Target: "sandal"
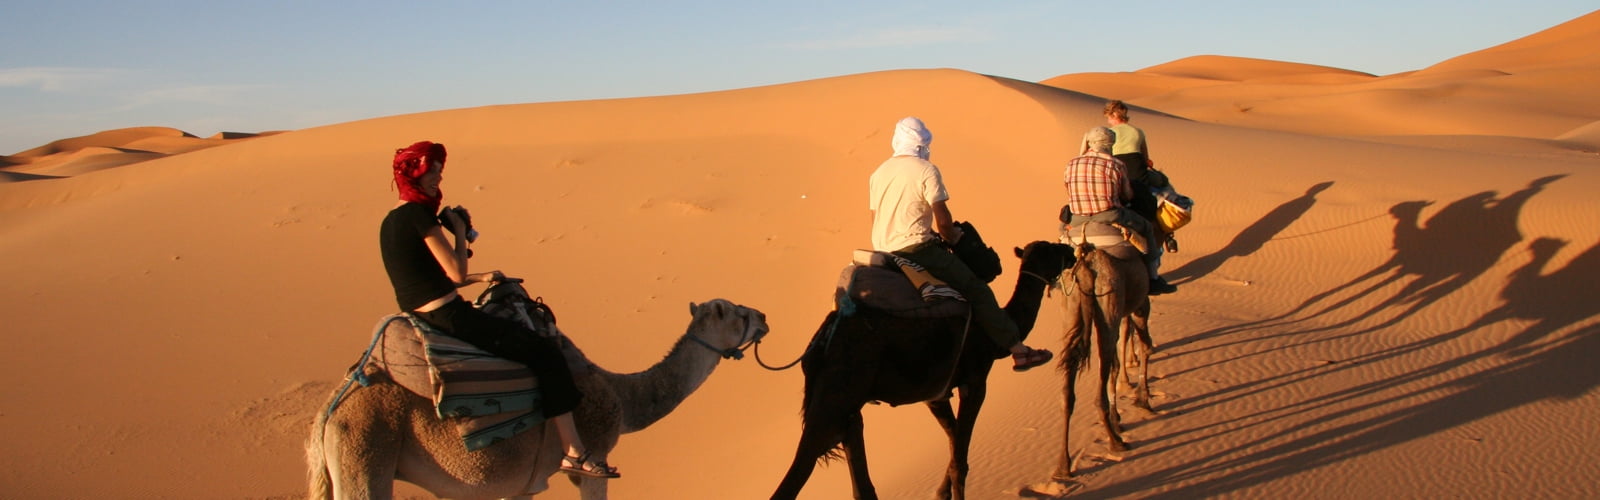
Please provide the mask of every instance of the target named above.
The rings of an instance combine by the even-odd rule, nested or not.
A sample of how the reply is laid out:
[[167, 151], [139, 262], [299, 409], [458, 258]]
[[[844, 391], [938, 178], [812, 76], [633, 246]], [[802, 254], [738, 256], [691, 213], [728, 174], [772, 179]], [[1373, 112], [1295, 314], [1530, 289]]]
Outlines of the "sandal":
[[1053, 357], [1053, 353], [1049, 350], [1029, 348], [1027, 353], [1012, 354], [1014, 365], [1013, 370], [1016, 372], [1023, 372], [1046, 363], [1050, 361]]
[[604, 461], [592, 461], [587, 452], [580, 456], [565, 455], [561, 463], [560, 471], [579, 476], [598, 478], [620, 478], [620, 474], [616, 468], [610, 466]]

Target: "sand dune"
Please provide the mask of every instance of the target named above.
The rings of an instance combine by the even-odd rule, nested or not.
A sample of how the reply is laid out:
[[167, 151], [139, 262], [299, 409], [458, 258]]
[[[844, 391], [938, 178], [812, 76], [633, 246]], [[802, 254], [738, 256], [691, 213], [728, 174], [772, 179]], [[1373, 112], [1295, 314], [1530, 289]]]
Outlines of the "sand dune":
[[218, 133], [209, 138], [203, 139], [177, 129], [162, 127], [136, 127], [105, 131], [85, 136], [59, 140], [9, 156], [0, 157], [0, 170], [15, 180], [44, 177], [69, 177], [84, 173], [217, 146], [262, 135], [245, 133]]
[[1553, 139], [1592, 120], [1600, 112], [1591, 96], [1600, 61], [1588, 47], [1600, 41], [1600, 15], [1592, 13], [1535, 35], [1451, 59], [1422, 70], [1379, 77], [1321, 66], [1216, 56], [1196, 56], [1130, 73], [1065, 75], [1045, 80], [1044, 84], [1088, 92], [1186, 118], [1220, 124], [1319, 135], [1374, 137], [1424, 135], [1483, 135]]
[[[1083, 131], [1100, 123], [1103, 98], [1129, 98], [1157, 163], [1199, 206], [1163, 269], [1182, 289], [1154, 300], [1156, 415], [1125, 416], [1133, 451], [1111, 456], [1086, 418], [1074, 419], [1082, 497], [1473, 497], [1590, 498], [1600, 494], [1600, 464], [1588, 459], [1599, 444], [1600, 392], [1591, 357], [1600, 350], [1600, 310], [1587, 295], [1600, 271], [1596, 128], [1600, 96], [1582, 88], [1600, 66], [1589, 57], [1600, 16], [1592, 14], [1534, 36], [1414, 72], [1379, 77], [1312, 65], [1201, 56], [1126, 74], [1065, 75], [1040, 84], [955, 70], [886, 71], [715, 93], [631, 99], [490, 106], [386, 117], [248, 138], [195, 138], [170, 128], [127, 129], [65, 140], [9, 157], [0, 196], [0, 272], [8, 348], [0, 351], [0, 377], [8, 381], [0, 425], [6, 444], [0, 487], [7, 498], [298, 498], [304, 494], [302, 444], [313, 416], [367, 343], [375, 321], [395, 308], [375, 247], [376, 224], [393, 203], [388, 162], [394, 149], [424, 138], [449, 145], [444, 203], [469, 206], [482, 233], [471, 265], [524, 277], [593, 360], [618, 373], [641, 370], [661, 359], [689, 322], [686, 304], [721, 297], [765, 311], [774, 330], [758, 351], [772, 365], [796, 358], [832, 304], [831, 287], [853, 249], [868, 245], [865, 177], [887, 155], [894, 121], [913, 114], [928, 122], [957, 218], [974, 221], [1008, 260], [996, 287], [1002, 299], [1018, 277], [1008, 248], [1054, 236], [1060, 173]], [[748, 360], [727, 362], [671, 416], [622, 440], [611, 459], [627, 476], [610, 484], [615, 498], [761, 498], [771, 494], [795, 450], [803, 379], [798, 370], [771, 372]], [[974, 498], [1016, 498], [1021, 487], [1047, 478], [1061, 450], [1060, 373], [998, 369], [974, 439], [968, 493]], [[923, 408], [869, 407], [864, 412], [874, 481], [885, 498], [925, 498], [935, 488], [948, 458], [944, 436]], [[819, 468], [802, 498], [848, 497], [844, 466]], [[1030, 343], [1059, 350], [1061, 313], [1048, 299]], [[1575, 56], [1502, 66], [1530, 48]], [[543, 498], [577, 498], [576, 490], [559, 479]]]

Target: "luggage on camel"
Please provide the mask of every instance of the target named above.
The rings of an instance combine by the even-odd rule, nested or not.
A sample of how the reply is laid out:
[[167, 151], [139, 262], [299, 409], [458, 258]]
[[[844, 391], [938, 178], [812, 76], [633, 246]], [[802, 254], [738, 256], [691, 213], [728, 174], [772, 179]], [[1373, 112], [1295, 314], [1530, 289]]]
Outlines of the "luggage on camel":
[[1194, 203], [1192, 199], [1177, 192], [1168, 184], [1162, 188], [1152, 190], [1156, 197], [1158, 204], [1156, 224], [1159, 230], [1170, 235], [1189, 223], [1192, 217], [1191, 213]]

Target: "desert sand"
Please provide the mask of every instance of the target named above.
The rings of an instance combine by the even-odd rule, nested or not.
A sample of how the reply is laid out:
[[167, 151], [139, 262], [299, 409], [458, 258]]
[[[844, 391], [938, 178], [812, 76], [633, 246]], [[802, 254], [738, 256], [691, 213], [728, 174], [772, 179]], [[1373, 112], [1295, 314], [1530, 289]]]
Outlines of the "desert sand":
[[[1180, 292], [1153, 298], [1155, 414], [1125, 413], [1130, 452], [1110, 454], [1087, 417], [1073, 421], [1080, 498], [1594, 498], [1600, 495], [1600, 303], [1593, 296], [1600, 273], [1600, 52], [1600, 12], [1527, 37], [1406, 73], [1380, 76], [1313, 65], [1202, 55], [1127, 73], [1069, 74], [1036, 83], [951, 69], [896, 70], [713, 93], [615, 100], [497, 105], [387, 117], [270, 134], [223, 134], [205, 139], [160, 126], [109, 131], [0, 157], [0, 304], [6, 348], [0, 350], [0, 498], [298, 498], [305, 495], [303, 447], [313, 417], [368, 343], [375, 321], [396, 309], [375, 244], [378, 222], [394, 202], [388, 163], [394, 149], [424, 139], [448, 145], [444, 203], [470, 207], [481, 236], [471, 265], [521, 277], [556, 310], [563, 328], [599, 364], [617, 373], [642, 370], [661, 358], [689, 323], [687, 304], [721, 297], [761, 309], [773, 328], [757, 353], [774, 366], [797, 358], [828, 310], [838, 272], [867, 241], [866, 176], [886, 156], [895, 120], [913, 114], [929, 124], [957, 219], [974, 221], [1007, 262], [995, 287], [1003, 303], [1018, 277], [1011, 247], [1055, 237], [1061, 170], [1107, 98], [1128, 100], [1157, 164], [1198, 207], [1162, 270]], [[623, 439], [610, 459], [626, 476], [610, 483], [614, 498], [766, 498], [794, 456], [803, 380], [799, 370], [769, 371], [748, 359], [726, 362], [671, 416]], [[1051, 368], [1016, 374], [997, 366], [973, 443], [968, 492], [974, 498], [1016, 498], [1023, 486], [1047, 479], [1060, 453], [1062, 373]], [[864, 411], [874, 481], [885, 498], [930, 497], [949, 459], [945, 437], [923, 407], [868, 406]], [[838, 464], [817, 469], [802, 498], [848, 498], [849, 473]], [[1029, 344], [1060, 350], [1062, 312], [1048, 299]], [[576, 488], [557, 479], [541, 498], [577, 498]], [[428, 496], [404, 484], [400, 496]]]

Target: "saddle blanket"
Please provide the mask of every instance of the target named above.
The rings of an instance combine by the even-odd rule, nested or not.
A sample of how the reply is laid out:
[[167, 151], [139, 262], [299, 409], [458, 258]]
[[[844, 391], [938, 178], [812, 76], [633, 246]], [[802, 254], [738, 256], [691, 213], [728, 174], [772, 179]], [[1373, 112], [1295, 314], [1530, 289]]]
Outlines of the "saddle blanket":
[[1129, 237], [1138, 237], [1137, 233], [1126, 230], [1119, 225], [1108, 223], [1092, 223], [1064, 227], [1060, 239], [1062, 243], [1075, 247], [1082, 243], [1088, 243], [1097, 248], [1108, 249], [1119, 246], [1134, 247], [1143, 245], [1137, 245], [1130, 241]]
[[914, 318], [927, 318], [960, 316], [967, 312], [966, 300], [958, 291], [934, 277], [919, 265], [889, 253], [857, 250], [852, 263], [844, 268], [836, 288], [836, 298], [842, 311], [849, 311], [854, 304], [887, 312], [896, 316]]
[[540, 409], [540, 395], [535, 377], [527, 367], [517, 362], [497, 357], [466, 342], [440, 333], [425, 323], [406, 315], [394, 315], [384, 319], [387, 326], [382, 328], [384, 368], [397, 383], [414, 393], [432, 399], [438, 417], [453, 421], [467, 449], [478, 450], [540, 425], [545, 419]]

